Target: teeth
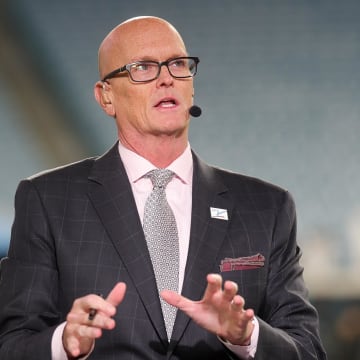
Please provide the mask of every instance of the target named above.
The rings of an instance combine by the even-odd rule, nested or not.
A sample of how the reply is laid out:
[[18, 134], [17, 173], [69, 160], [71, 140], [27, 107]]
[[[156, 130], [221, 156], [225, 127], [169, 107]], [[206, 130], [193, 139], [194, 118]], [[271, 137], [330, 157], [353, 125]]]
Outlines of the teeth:
[[171, 107], [175, 105], [173, 101], [162, 101], [159, 105], [163, 107]]

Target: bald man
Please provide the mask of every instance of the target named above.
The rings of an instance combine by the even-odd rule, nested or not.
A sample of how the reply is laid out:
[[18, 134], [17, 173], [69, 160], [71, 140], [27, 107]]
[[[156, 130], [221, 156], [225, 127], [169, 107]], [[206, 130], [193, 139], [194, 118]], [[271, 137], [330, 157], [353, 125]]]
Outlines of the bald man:
[[[0, 358], [5, 360], [16, 359], [184, 359], [326, 359], [319, 337], [317, 312], [309, 302], [299, 263], [300, 251], [296, 242], [295, 229], [296, 225], [294, 203], [286, 191], [265, 182], [211, 167], [200, 160], [190, 147], [188, 137], [190, 117], [189, 110], [193, 104], [194, 92], [193, 79], [200, 59], [188, 55], [183, 39], [173, 26], [164, 20], [156, 17], [138, 17], [124, 22], [111, 31], [101, 44], [99, 51], [99, 79], [94, 88], [95, 98], [105, 113], [115, 119], [119, 140], [106, 154], [30, 177], [20, 183], [16, 196], [16, 211], [8, 257], [1, 262], [0, 303]], [[153, 169], [170, 169], [175, 174], [166, 187], [166, 198], [176, 220], [179, 252], [178, 292], [159, 287], [143, 228], [144, 208], [153, 186], [148, 175]], [[162, 301], [177, 309], [175, 322], [169, 334], [164, 319]], [[173, 270], [163, 267], [161, 277], [170, 276]]]

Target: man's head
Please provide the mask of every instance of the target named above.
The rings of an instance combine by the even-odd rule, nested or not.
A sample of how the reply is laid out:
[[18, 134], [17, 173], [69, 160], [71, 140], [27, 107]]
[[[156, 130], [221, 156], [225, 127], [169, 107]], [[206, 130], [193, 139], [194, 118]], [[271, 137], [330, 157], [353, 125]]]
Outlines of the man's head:
[[[189, 122], [189, 115], [188, 111], [193, 102], [193, 81], [192, 77], [178, 79], [171, 76], [166, 65], [162, 65], [158, 78], [147, 82], [133, 82], [127, 70], [115, 74], [108, 79], [95, 83], [95, 95], [98, 102], [108, 115], [115, 117], [121, 141], [127, 146], [136, 150], [141, 142], [146, 142], [149, 138], [178, 139], [187, 142], [187, 133]], [[181, 37], [174, 27], [165, 20], [154, 17], [138, 17], [125, 21], [112, 30], [103, 41], [99, 50], [99, 68], [100, 78], [104, 79], [106, 75], [127, 64], [146, 60], [162, 62], [175, 58], [188, 56], [185, 45]], [[173, 69], [178, 69], [176, 62]]]

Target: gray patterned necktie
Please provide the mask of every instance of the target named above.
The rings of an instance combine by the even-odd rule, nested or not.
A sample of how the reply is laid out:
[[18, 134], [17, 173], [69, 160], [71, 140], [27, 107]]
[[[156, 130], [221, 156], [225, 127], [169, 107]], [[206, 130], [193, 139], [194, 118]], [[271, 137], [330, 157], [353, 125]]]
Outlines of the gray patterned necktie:
[[[167, 185], [175, 174], [171, 170], [165, 169], [156, 169], [149, 172], [146, 176], [150, 178], [153, 185], [153, 189], [146, 201], [144, 210], [143, 227], [146, 240], [152, 262], [153, 267], [159, 292], [165, 289], [178, 291], [179, 267], [179, 253], [178, 234], [175, 217], [167, 201], [165, 190]], [[176, 315], [176, 308], [168, 304], [160, 298], [168, 339], [170, 339]]]

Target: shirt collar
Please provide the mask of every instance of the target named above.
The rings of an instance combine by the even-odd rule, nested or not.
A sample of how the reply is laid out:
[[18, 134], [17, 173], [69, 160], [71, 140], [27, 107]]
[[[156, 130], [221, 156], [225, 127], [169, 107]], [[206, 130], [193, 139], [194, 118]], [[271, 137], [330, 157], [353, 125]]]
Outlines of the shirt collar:
[[[146, 174], [150, 171], [156, 168], [151, 162], [144, 158], [127, 148], [118, 141], [118, 147], [120, 156], [123, 163], [129, 179], [131, 183], [135, 183]], [[181, 181], [186, 184], [192, 184], [193, 166], [193, 160], [191, 152], [190, 144], [188, 143], [186, 148], [183, 153], [168, 166], [167, 169], [172, 170]]]

